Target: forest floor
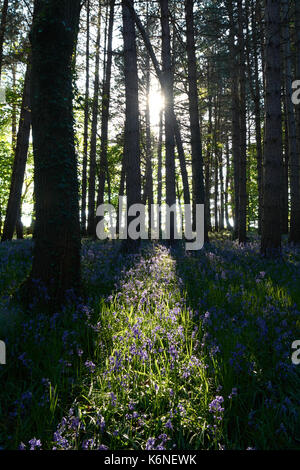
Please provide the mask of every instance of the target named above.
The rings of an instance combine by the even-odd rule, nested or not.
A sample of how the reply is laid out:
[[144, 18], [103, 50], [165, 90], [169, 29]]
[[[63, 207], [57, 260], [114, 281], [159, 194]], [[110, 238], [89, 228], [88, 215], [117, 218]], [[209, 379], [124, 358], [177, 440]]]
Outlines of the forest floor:
[[0, 366], [0, 445], [2, 449], [185, 449], [300, 449], [300, 367], [292, 364], [292, 343], [300, 338], [300, 249], [284, 246], [282, 259], [266, 260], [260, 256], [256, 240], [243, 247], [225, 239], [215, 239], [200, 252], [186, 253], [181, 246], [171, 251], [163, 245], [146, 243], [138, 255], [125, 256], [120, 253], [118, 243], [84, 241], [82, 251], [82, 277], [88, 297], [83, 301], [74, 301], [71, 294], [68, 305], [51, 318], [36, 310], [34, 302], [29, 312], [24, 312], [18, 303], [10, 300], [31, 268], [32, 244], [30, 240], [0, 244], [0, 339], [6, 342], [8, 364]]

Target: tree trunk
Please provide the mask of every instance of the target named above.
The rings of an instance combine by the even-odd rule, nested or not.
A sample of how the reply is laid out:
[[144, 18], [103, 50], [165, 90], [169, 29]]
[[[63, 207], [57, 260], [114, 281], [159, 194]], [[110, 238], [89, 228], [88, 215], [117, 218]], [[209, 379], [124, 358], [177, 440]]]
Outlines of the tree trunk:
[[[198, 85], [197, 84], [197, 69], [195, 44], [194, 21], [194, 15], [193, 10], [194, 4], [194, 0], [185, 0], [185, 11], [186, 19], [187, 41], [188, 71], [189, 110], [191, 138], [192, 156], [193, 184], [193, 225], [195, 230], [196, 224], [196, 204], [205, 204], [205, 193], [203, 167], [202, 143], [199, 119]], [[208, 235], [207, 224], [205, 221], [205, 241], [208, 242]]]
[[265, 98], [265, 136], [264, 159], [264, 208], [262, 230], [261, 251], [263, 255], [270, 256], [276, 253], [281, 249], [280, 198], [280, 191], [277, 189], [281, 187], [282, 171], [282, 131], [281, 108], [281, 85], [280, 62], [280, 0], [265, 0], [265, 33], [266, 37], [265, 58], [265, 74], [266, 80], [265, 85], [266, 89]]
[[[129, 209], [132, 205], [141, 203], [141, 178], [139, 137], [140, 139], [139, 120], [139, 100], [137, 60], [135, 25], [134, 20], [125, 1], [122, 0], [123, 28], [124, 52], [124, 64], [126, 103], [125, 133], [124, 140], [124, 159], [126, 179], [127, 203]], [[133, 252], [139, 247], [140, 240], [132, 240], [129, 238], [123, 242], [123, 250]], [[128, 217], [128, 226], [131, 222], [133, 217]], [[133, 0], [130, 3], [133, 8]]]
[[14, 100], [12, 106], [12, 112], [11, 116], [12, 122], [12, 150], [14, 154], [15, 152], [17, 136], [17, 105], [15, 97], [16, 89], [16, 67], [14, 63], [12, 66], [13, 86]]
[[3, 52], [4, 38], [6, 27], [7, 18], [8, 6], [8, 0], [4, 0], [2, 8], [1, 16], [0, 33], [0, 82], [1, 84], [1, 79], [3, 60]]
[[[157, 180], [157, 203], [160, 207], [162, 203], [162, 165], [162, 155], [163, 133], [163, 112], [161, 111], [160, 110], [159, 129], [158, 145], [157, 156], [158, 167]], [[159, 238], [161, 238], [162, 234], [162, 221], [161, 212], [159, 212], [158, 229], [159, 227]]]
[[299, 155], [297, 145], [296, 122], [295, 114], [292, 99], [292, 79], [291, 50], [291, 45], [289, 25], [289, 10], [290, 6], [288, 0], [282, 0], [282, 12], [283, 34], [283, 42], [284, 62], [285, 68], [284, 72], [285, 82], [285, 94], [287, 118], [287, 124], [289, 147], [290, 177], [291, 212], [290, 217], [290, 230], [289, 239], [290, 243], [299, 244], [300, 242], [300, 180]]
[[241, 149], [240, 142], [240, 123], [239, 112], [240, 108], [239, 99], [239, 87], [237, 71], [238, 69], [238, 64], [236, 58], [237, 52], [235, 44], [236, 28], [233, 11], [233, 6], [231, 0], [226, 1], [230, 22], [230, 35], [229, 39], [230, 43], [230, 49], [231, 71], [232, 72], [231, 79], [232, 113], [232, 147], [234, 171], [234, 230], [233, 237], [238, 239], [239, 217], [240, 210], [239, 207], [239, 197], [240, 191], [239, 187], [240, 177], [240, 153]]
[[12, 175], [11, 180], [10, 191], [2, 237], [2, 241], [12, 240], [17, 221], [20, 208], [23, 184], [28, 152], [31, 122], [30, 99], [30, 78], [31, 72], [28, 64], [25, 78], [22, 102], [19, 126]]
[[145, 113], [146, 129], [146, 186], [145, 188], [146, 200], [148, 203], [148, 218], [149, 234], [151, 234], [151, 229], [154, 229], [151, 226], [151, 207], [154, 203], [153, 184], [153, 168], [152, 161], [153, 157], [152, 152], [151, 131], [150, 112], [150, 100], [149, 96], [150, 92], [150, 58], [147, 54], [145, 69], [146, 67], [146, 109]]
[[89, 236], [95, 236], [95, 210], [96, 188], [96, 162], [97, 140], [97, 133], [99, 105], [99, 97], [100, 79], [99, 75], [100, 65], [100, 49], [101, 27], [101, 0], [99, 0], [98, 7], [97, 33], [95, 54], [96, 58], [95, 63], [95, 69], [94, 92], [92, 112], [91, 140], [90, 145], [90, 153], [88, 191], [88, 225], [87, 232]]
[[[166, 202], [169, 207], [173, 206], [176, 202], [176, 188], [175, 165], [175, 148], [173, 120], [174, 101], [173, 90], [173, 78], [171, 54], [170, 39], [169, 14], [169, 9], [168, 0], [160, 0], [162, 36], [162, 60], [163, 86], [165, 102], [165, 138], [166, 158], [165, 162], [166, 168]], [[170, 244], [173, 244], [175, 239], [175, 219], [172, 213], [170, 220]]]
[[[74, 140], [72, 98], [72, 73], [73, 57], [79, 23], [80, 7], [80, 0], [52, 0], [47, 2], [36, 0], [35, 5], [33, 25], [31, 34], [32, 58], [31, 101], [35, 175], [34, 174], [36, 219], [35, 226], [35, 241], [32, 271], [29, 279], [23, 287], [23, 295], [30, 304], [37, 295], [46, 311], [53, 312], [65, 301], [65, 295], [71, 291], [75, 295], [80, 292], [80, 247], [79, 192], [77, 174], [77, 167]], [[47, 288], [48, 298], [41, 299], [41, 288]]]
[[87, 17], [86, 22], [87, 27], [86, 36], [86, 76], [85, 93], [84, 116], [84, 133], [83, 156], [82, 177], [81, 200], [81, 232], [83, 236], [86, 234], [86, 210], [87, 188], [87, 173], [88, 151], [88, 140], [89, 118], [89, 82], [90, 82], [89, 78], [90, 42], [90, 0], [87, 0], [86, 13]]
[[240, 131], [240, 152], [239, 175], [239, 205], [238, 228], [238, 233], [239, 243], [246, 243], [246, 235], [247, 227], [246, 223], [247, 219], [247, 139], [246, 112], [246, 90], [245, 49], [245, 40], [243, 31], [244, 29], [244, 13], [242, 0], [238, 0], [238, 31], [239, 53], [239, 109]]
[[98, 206], [104, 203], [105, 182], [105, 177], [108, 171], [107, 150], [108, 152], [108, 133], [109, 115], [110, 99], [111, 81], [112, 59], [112, 48], [113, 30], [114, 18], [115, 0], [110, 0], [110, 9], [108, 33], [107, 56], [107, 62], [105, 66], [105, 74], [102, 97], [102, 112], [101, 135], [100, 163], [99, 170], [99, 185], [97, 199], [97, 206]]

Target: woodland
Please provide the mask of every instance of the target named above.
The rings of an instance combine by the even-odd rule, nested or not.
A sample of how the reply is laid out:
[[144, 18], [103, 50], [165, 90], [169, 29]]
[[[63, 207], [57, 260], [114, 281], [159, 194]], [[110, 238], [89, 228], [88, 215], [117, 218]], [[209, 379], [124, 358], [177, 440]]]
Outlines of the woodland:
[[[195, 450], [300, 450], [300, 1], [292, 0], [0, 0], [0, 383], [0, 450], [190, 451]], [[190, 223], [195, 237], [203, 237], [201, 249], [188, 251], [183, 227], [188, 218], [185, 208], [190, 207]], [[129, 227], [135, 221], [130, 207], [144, 206], [146, 237], [137, 223], [138, 237], [131, 237]], [[179, 209], [170, 213], [168, 229], [164, 209], [153, 219], [153, 206]], [[122, 227], [121, 201], [127, 199], [125, 237]], [[108, 206], [116, 209], [114, 220], [98, 210]], [[109, 225], [114, 223], [116, 236], [109, 237]], [[102, 240], [98, 235], [99, 224], [105, 228]], [[200, 206], [204, 219], [199, 223]], [[181, 236], [175, 231], [179, 221]]]

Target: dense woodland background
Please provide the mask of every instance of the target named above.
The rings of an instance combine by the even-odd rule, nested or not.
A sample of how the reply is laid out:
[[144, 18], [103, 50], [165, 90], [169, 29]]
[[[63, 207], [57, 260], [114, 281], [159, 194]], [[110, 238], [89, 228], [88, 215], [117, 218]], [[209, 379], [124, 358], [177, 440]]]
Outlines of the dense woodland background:
[[[5, 100], [0, 105], [0, 341], [7, 351], [6, 365], [0, 356], [0, 449], [120, 450], [299, 449], [300, 409], [299, 393], [300, 333], [300, 102], [300, 0], [121, 0], [0, 0], [0, 87]], [[100, 240], [96, 239], [97, 207], [106, 202], [118, 207], [120, 196], [126, 196], [129, 207], [137, 203], [147, 204], [149, 219], [151, 204], [192, 204], [194, 230], [196, 226], [196, 204], [205, 205], [205, 244], [202, 250], [188, 252], [174, 234], [175, 218], [171, 218], [170, 240]]]
[[[288, 234], [291, 243], [300, 243], [300, 194], [299, 171], [300, 109], [292, 103], [293, 83], [300, 75], [300, 9], [297, 1], [266, 2], [247, 0], [217, 2], [213, 1], [159, 2], [106, 2], [90, 1], [59, 4], [55, 2], [2, 2], [0, 53], [2, 87], [6, 88], [7, 103], [1, 105], [1, 233], [3, 241], [34, 232], [37, 257], [59, 262], [64, 249], [68, 254], [65, 269], [74, 271], [78, 258], [80, 234], [95, 237], [96, 207], [103, 202], [118, 204], [118, 195], [127, 195], [129, 203], [206, 203], [206, 241], [209, 231], [230, 230], [240, 243], [246, 242], [248, 232], [255, 230], [262, 235], [261, 250], [266, 255], [281, 248], [281, 235]], [[66, 287], [80, 283], [72, 274], [65, 274]], [[33, 269], [38, 279], [42, 276], [35, 264]], [[49, 284], [50, 272], [42, 277]], [[23, 227], [23, 219], [29, 227]]]

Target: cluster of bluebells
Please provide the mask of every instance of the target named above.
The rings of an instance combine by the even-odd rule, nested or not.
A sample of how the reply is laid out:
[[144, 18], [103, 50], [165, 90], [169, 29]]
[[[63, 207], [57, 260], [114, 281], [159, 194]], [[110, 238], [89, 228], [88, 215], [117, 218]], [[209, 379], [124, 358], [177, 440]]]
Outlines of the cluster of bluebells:
[[[263, 422], [274, 416], [274, 442], [279, 438], [288, 440], [292, 428], [299, 424], [299, 404], [294, 393], [281, 393], [285, 383], [299, 383], [298, 372], [290, 360], [290, 349], [299, 315], [298, 306], [291, 301], [300, 275], [299, 252], [296, 248], [283, 248], [283, 258], [276, 267], [260, 258], [257, 242], [242, 246], [231, 242], [211, 244], [192, 256], [160, 245], [138, 254], [124, 257], [114, 244], [84, 242], [82, 252], [83, 280], [90, 294], [86, 302], [76, 300], [70, 291], [68, 305], [51, 317], [41, 313], [24, 319], [18, 342], [11, 341], [11, 355], [17, 362], [25, 384], [34, 381], [40, 384], [38, 397], [26, 384], [12, 401], [9, 410], [11, 419], [27, 416], [34, 405], [49, 407], [56, 390], [51, 373], [44, 379], [36, 375], [38, 351], [47, 351], [49, 334], [59, 339], [60, 357], [55, 356], [54, 369], [65, 384], [73, 384], [76, 367], [84, 377], [84, 386], [88, 387], [89, 405], [80, 397], [57, 426], [51, 440], [53, 449], [99, 449], [118, 448], [119, 444], [150, 450], [169, 449], [176, 445], [178, 432], [187, 441], [201, 429], [207, 429], [216, 448], [223, 448], [221, 431], [239, 413], [252, 434], [250, 443], [254, 443]], [[7, 245], [7, 253], [0, 250], [0, 301], [4, 314], [9, 312], [8, 299], [30, 268], [32, 243]], [[36, 284], [37, 297], [31, 307], [38, 305], [39, 299], [47, 299], [47, 292], [37, 279]], [[42, 448], [41, 439], [33, 438], [26, 445], [21, 443], [20, 448], [34, 450]], [[96, 347], [95, 355], [85, 342], [86, 328], [93, 335]], [[263, 388], [264, 394], [256, 409], [251, 396]], [[65, 327], [64, 317], [71, 314], [72, 326]], [[224, 388], [213, 386], [221, 382]], [[16, 267], [16, 273], [12, 278], [11, 273]]]

